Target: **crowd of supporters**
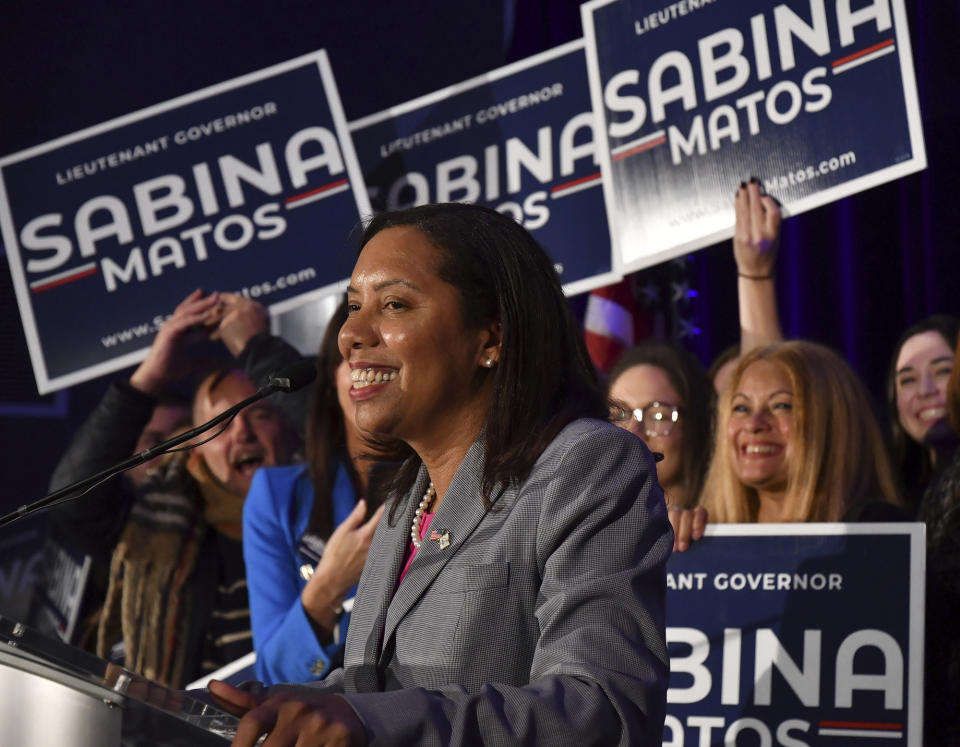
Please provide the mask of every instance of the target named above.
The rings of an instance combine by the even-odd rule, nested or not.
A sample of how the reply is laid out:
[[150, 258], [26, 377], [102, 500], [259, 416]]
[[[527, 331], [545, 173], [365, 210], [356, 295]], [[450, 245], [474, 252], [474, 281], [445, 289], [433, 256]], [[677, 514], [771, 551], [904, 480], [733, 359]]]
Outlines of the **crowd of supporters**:
[[[358, 429], [349, 390], [366, 384], [367, 372], [349, 370], [337, 345], [337, 333], [348, 312], [343, 304], [332, 321], [317, 356], [318, 377], [312, 391], [242, 412], [216, 439], [54, 509], [50, 523], [53, 540], [91, 555], [93, 570], [76, 642], [176, 688], [255, 648], [257, 677], [267, 683], [318, 679], [341, 664], [352, 599], [384, 502], [378, 472], [389, 473], [391, 463], [375, 458], [380, 445]], [[815, 341], [782, 339], [774, 286], [781, 220], [778, 204], [753, 180], [737, 190], [734, 253], [737, 266], [741, 340], [708, 371], [692, 354], [670, 341], [647, 341], [625, 351], [607, 374], [610, 420], [640, 437], [661, 459], [656, 468], [675, 533], [674, 551], [682, 551], [701, 538], [709, 522], [923, 521], [927, 526], [928, 608], [928, 718], [950, 729], [948, 694], [960, 686], [960, 644], [955, 621], [960, 589], [954, 569], [960, 560], [956, 506], [960, 497], [960, 366], [956, 362], [959, 320], [946, 316], [928, 317], [906, 331], [890, 352], [888, 423], [879, 425], [862, 382], [840, 355]], [[65, 453], [50, 488], [58, 488], [143, 449], [143, 436], [155, 441], [208, 418], [253, 392], [264, 376], [301, 356], [269, 332], [265, 310], [252, 300], [223, 293], [190, 294], [159, 332], [148, 356], [128, 380], [116, 382]], [[212, 367], [191, 357], [194, 341], [221, 340], [233, 362]], [[167, 398], [170, 383], [202, 370], [192, 403]]]

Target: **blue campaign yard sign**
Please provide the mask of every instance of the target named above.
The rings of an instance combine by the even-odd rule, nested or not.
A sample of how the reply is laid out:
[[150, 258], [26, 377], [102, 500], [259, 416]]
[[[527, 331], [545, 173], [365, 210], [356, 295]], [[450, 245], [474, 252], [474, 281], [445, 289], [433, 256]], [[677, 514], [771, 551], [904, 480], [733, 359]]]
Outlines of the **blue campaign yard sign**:
[[926, 160], [903, 0], [844, 2], [821, 0], [674, 0], [594, 0], [582, 6], [590, 82], [595, 111], [604, 123], [599, 129], [606, 201], [615, 251], [622, 271], [638, 269], [733, 236], [733, 195], [739, 182], [756, 175], [791, 215], [925, 168]]
[[354, 258], [346, 246], [351, 230], [370, 209], [327, 57], [320, 51], [157, 105], [0, 160], [0, 221], [38, 388], [41, 394], [134, 364], [143, 359], [159, 325], [192, 289], [233, 291], [257, 299], [275, 313], [336, 289], [349, 274]]
[[515, 217], [538, 239], [556, 263], [566, 293], [573, 294], [613, 282], [611, 247], [606, 218], [582, 39], [349, 124], [374, 209], [380, 211], [433, 202], [457, 201], [483, 204]]
[[667, 637], [671, 666], [663, 744], [670, 747], [709, 745], [801, 745], [840, 744], [920, 746], [922, 731], [922, 709], [925, 540], [923, 524], [830, 524], [713, 525], [689, 551], [673, 554], [668, 563]]

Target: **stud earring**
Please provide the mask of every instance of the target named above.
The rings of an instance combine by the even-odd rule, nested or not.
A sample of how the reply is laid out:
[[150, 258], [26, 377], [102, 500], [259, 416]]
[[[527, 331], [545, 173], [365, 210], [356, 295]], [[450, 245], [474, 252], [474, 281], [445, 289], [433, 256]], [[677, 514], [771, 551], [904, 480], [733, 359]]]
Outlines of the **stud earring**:
[[495, 361], [491, 358], [487, 358], [484, 362], [484, 366], [488, 368], [492, 368], [494, 365]]

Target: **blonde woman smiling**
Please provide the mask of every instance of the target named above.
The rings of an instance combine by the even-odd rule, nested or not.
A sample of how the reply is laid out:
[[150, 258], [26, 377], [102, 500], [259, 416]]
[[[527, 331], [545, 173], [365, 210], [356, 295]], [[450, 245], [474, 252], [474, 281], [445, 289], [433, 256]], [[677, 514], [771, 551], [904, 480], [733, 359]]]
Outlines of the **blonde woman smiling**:
[[886, 505], [898, 502], [890, 461], [863, 386], [848, 365], [829, 348], [807, 341], [789, 341], [757, 349], [742, 358], [719, 402], [714, 454], [708, 473], [701, 503], [708, 511], [711, 523], [835, 521], [860, 517], [867, 508], [879, 518], [886, 518]]

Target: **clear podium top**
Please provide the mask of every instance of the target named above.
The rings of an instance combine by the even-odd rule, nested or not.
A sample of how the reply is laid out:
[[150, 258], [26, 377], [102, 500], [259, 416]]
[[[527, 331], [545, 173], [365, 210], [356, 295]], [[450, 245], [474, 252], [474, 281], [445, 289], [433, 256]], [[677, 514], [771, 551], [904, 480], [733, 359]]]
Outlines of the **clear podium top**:
[[167, 687], [80, 649], [43, 635], [21, 623], [0, 616], [0, 664], [17, 668], [57, 682], [126, 709], [136, 709], [142, 715], [144, 711], [159, 712], [160, 720], [152, 719], [155, 726], [172, 718], [208, 733], [207, 738], [196, 740], [198, 733], [192, 729], [196, 742], [208, 743], [208, 739], [216, 735], [215, 744], [224, 744], [235, 735], [238, 719], [233, 716], [184, 692]]

